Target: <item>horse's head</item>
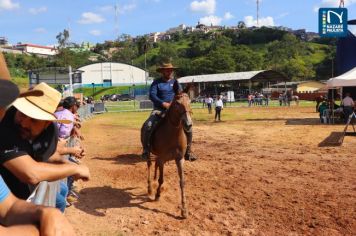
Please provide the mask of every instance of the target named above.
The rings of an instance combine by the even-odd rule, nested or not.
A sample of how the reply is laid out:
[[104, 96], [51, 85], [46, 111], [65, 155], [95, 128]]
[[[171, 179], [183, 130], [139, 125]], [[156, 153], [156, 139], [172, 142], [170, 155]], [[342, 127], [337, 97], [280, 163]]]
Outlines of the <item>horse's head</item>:
[[190, 129], [193, 123], [191, 118], [192, 110], [190, 106], [190, 99], [187, 93], [185, 93], [189, 90], [189, 86], [183, 91], [179, 90], [178, 86], [176, 83], [174, 86], [175, 94], [176, 94], [172, 103], [169, 110], [173, 113], [175, 114], [176, 118], [178, 118], [180, 123], [180, 121], [181, 121], [185, 129]]
[[192, 110], [190, 106], [190, 100], [188, 94], [184, 93], [180, 93], [180, 94], [175, 95], [173, 102], [169, 109], [176, 117], [179, 121], [181, 121], [185, 129], [189, 129], [192, 127], [193, 123], [191, 115], [192, 114]]

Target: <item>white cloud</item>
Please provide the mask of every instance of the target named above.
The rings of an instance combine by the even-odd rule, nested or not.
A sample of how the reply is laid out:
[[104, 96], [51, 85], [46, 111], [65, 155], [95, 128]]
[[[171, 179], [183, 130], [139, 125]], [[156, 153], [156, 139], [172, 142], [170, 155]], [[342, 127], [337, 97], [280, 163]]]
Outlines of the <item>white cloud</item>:
[[11, 1], [13, 0], [0, 0], [0, 9], [8, 10], [12, 10], [20, 7], [20, 4], [19, 3], [15, 3]]
[[214, 0], [203, 0], [201, 1], [195, 1], [191, 2], [190, 7], [191, 11], [198, 12], [202, 12], [206, 14], [212, 14], [215, 12], [216, 6], [216, 1]]
[[[328, 7], [339, 7], [339, 1], [333, 0], [322, 0], [320, 4], [315, 6], [314, 7], [314, 11], [317, 12], [318, 12], [319, 8]], [[344, 6], [347, 7], [356, 3], [356, 0], [345, 0], [344, 2]]]
[[34, 29], [34, 32], [39, 33], [46, 33], [47, 32], [45, 28], [39, 27], [41, 28], [38, 28]]
[[99, 30], [93, 30], [89, 31], [90, 34], [96, 36], [97, 36], [101, 35], [101, 31]]
[[224, 18], [225, 20], [229, 20], [235, 17], [229, 12], [226, 12], [224, 15]]
[[47, 7], [43, 6], [42, 7], [36, 8], [30, 8], [29, 11], [31, 14], [36, 15], [40, 13], [45, 12], [47, 11]]
[[[274, 26], [274, 19], [271, 17], [267, 17], [263, 18], [259, 18], [259, 26]], [[246, 16], [244, 19], [244, 21], [247, 27], [257, 26], [257, 20], [252, 17], [254, 16]]]
[[84, 12], [86, 13], [82, 13], [81, 19], [78, 22], [78, 23], [83, 24], [89, 24], [100, 23], [105, 21], [105, 19], [99, 15], [91, 12]]
[[201, 24], [208, 25], [210, 26], [211, 24], [214, 25], [220, 25], [220, 24], [222, 20], [223, 19], [217, 16], [209, 15], [211, 16], [207, 16], [202, 18], [201, 17], [199, 21]]

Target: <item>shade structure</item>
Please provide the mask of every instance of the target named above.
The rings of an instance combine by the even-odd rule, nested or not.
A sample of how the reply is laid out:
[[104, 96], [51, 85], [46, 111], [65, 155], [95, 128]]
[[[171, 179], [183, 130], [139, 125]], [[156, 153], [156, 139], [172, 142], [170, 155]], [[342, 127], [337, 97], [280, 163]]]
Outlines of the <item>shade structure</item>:
[[184, 84], [185, 83], [216, 82], [234, 81], [247, 82], [249, 81], [254, 82], [269, 82], [286, 81], [291, 80], [280, 73], [276, 71], [270, 70], [263, 70], [259, 71], [250, 71], [244, 72], [226, 73], [218, 74], [198, 75], [182, 77], [178, 79], [179, 82]]
[[327, 81], [327, 87], [331, 88], [340, 87], [351, 87], [356, 86], [356, 67], [349, 71], [339, 76], [332, 78]]

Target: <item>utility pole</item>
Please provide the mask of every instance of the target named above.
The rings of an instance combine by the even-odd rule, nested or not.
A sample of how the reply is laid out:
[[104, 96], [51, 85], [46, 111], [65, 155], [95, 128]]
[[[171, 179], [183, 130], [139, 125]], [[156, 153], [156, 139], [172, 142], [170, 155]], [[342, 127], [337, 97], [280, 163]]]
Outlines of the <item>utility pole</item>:
[[115, 13], [115, 32], [117, 39], [119, 36], [119, 30], [118, 21], [119, 13], [118, 15], [119, 11], [119, 7], [117, 3], [114, 5]]
[[68, 71], [69, 69], [69, 90], [70, 96], [73, 96], [73, 82], [72, 77], [73, 73], [72, 72], [72, 68], [69, 64]]
[[257, 27], [259, 27], [259, 0], [257, 0], [256, 4], [257, 2], [257, 18], [256, 16], [257, 22]]

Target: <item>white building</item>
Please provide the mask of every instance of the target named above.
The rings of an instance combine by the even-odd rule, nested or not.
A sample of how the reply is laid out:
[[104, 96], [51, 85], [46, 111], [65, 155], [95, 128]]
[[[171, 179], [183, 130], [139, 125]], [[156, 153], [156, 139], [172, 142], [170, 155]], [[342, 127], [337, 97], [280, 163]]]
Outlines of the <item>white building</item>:
[[101, 85], [105, 87], [113, 86], [146, 84], [146, 75], [145, 71], [141, 69], [127, 64], [106, 62], [104, 63], [98, 63], [85, 66], [77, 69], [83, 71], [82, 76], [82, 86], [86, 87], [90, 86], [94, 83], [96, 86]]
[[15, 46], [15, 49], [20, 50], [21, 50], [25, 53], [40, 55], [45, 56], [53, 56], [57, 54], [57, 49], [53, 47], [44, 46], [31, 44], [19, 44]]
[[170, 34], [172, 33], [181, 32], [185, 30], [186, 29], [186, 25], [182, 24], [181, 24], [177, 27], [173, 27], [167, 30], [166, 33]]

